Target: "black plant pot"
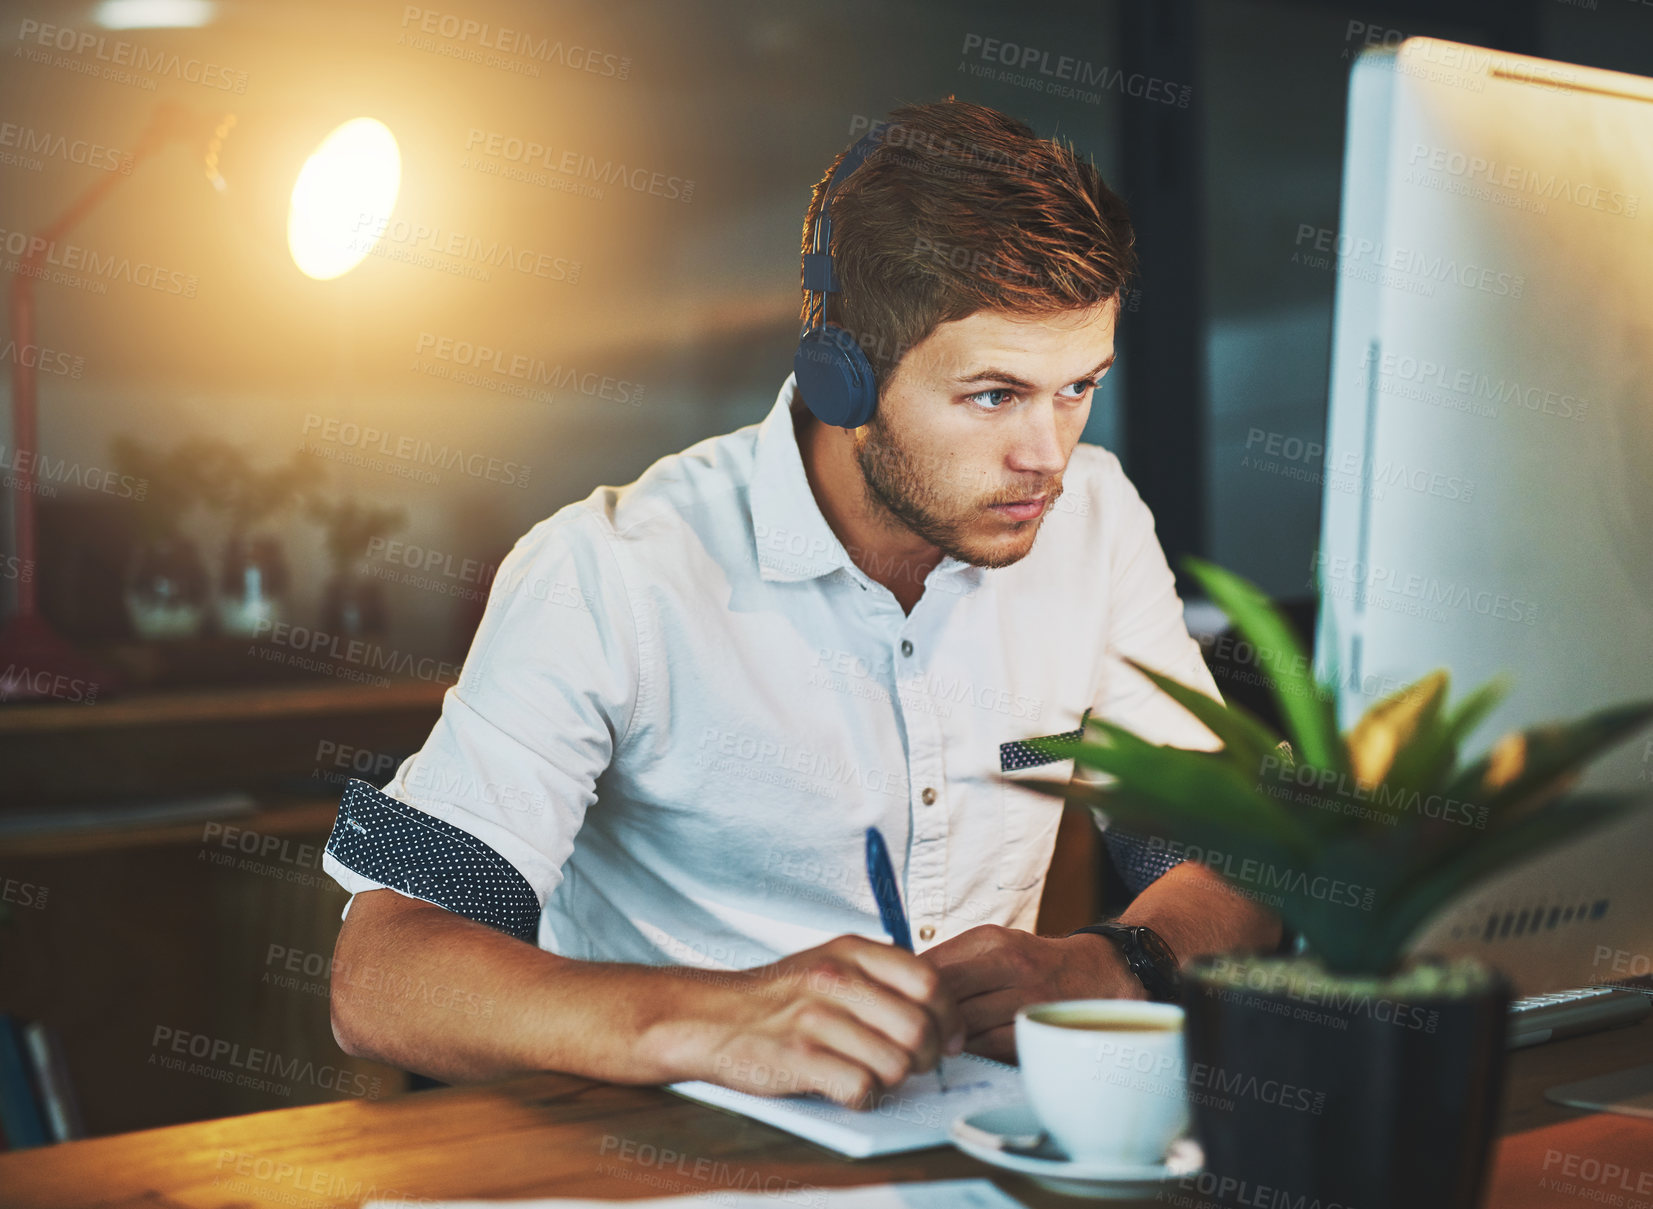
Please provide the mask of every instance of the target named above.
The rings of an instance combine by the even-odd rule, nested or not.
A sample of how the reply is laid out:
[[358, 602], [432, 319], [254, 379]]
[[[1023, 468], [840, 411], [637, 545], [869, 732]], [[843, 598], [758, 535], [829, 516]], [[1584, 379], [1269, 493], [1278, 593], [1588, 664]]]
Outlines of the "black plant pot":
[[1466, 1209], [1478, 1205], [1499, 1115], [1510, 988], [1499, 975], [1480, 970], [1463, 993], [1405, 994], [1406, 975], [1366, 991], [1326, 974], [1289, 980], [1264, 962], [1248, 969], [1218, 959], [1191, 968], [1183, 992], [1189, 1087], [1194, 1128], [1207, 1158], [1197, 1189], [1223, 1205], [1309, 1204], [1367, 1209]]

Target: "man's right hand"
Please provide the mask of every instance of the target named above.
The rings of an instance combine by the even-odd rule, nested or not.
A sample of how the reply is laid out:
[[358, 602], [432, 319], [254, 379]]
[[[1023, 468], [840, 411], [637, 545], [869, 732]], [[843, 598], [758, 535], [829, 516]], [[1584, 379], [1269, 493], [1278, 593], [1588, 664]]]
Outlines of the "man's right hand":
[[691, 1073], [684, 1075], [760, 1095], [783, 1095], [812, 1092], [849, 1107], [871, 1108], [881, 1090], [892, 1088], [911, 1073], [932, 1070], [942, 1053], [957, 1054], [963, 1049], [964, 1025], [956, 1003], [931, 965], [903, 949], [855, 935], [844, 935], [766, 966], [735, 972], [695, 971], [693, 981], [715, 981], [715, 993], [685, 996], [698, 1002], [676, 1018], [674, 1029], [675, 1064]]

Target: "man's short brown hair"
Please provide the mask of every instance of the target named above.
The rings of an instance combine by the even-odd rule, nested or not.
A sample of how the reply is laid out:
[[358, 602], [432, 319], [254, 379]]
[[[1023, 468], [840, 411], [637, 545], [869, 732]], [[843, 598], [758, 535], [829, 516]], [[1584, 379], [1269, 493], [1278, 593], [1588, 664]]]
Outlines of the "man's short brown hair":
[[[1060, 141], [1039, 138], [1029, 125], [985, 106], [949, 98], [943, 102], [902, 106], [891, 113], [882, 143], [836, 191], [832, 199], [832, 257], [841, 292], [826, 295], [826, 320], [850, 331], [866, 352], [881, 388], [904, 353], [941, 325], [986, 309], [1033, 315], [1088, 308], [1123, 296], [1135, 271], [1134, 235], [1125, 203], [1105, 184], [1094, 164]], [[840, 152], [814, 190], [804, 229], [803, 250], [807, 252], [827, 181], [844, 156]]]

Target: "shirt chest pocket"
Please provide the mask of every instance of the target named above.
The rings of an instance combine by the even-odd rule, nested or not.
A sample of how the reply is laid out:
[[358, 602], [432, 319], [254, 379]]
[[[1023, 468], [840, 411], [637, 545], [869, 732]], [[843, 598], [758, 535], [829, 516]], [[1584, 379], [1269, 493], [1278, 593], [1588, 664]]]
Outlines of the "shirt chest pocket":
[[[998, 860], [998, 887], [1005, 890], [1025, 890], [1037, 884], [1046, 874], [1062, 809], [1061, 798], [1026, 786], [1025, 782], [1037, 780], [1069, 781], [1075, 765], [1071, 758], [1061, 759], [1032, 747], [1026, 738], [1006, 742], [999, 744], [999, 796], [1002, 824], [1002, 842]], [[1058, 734], [1035, 736], [1044, 739], [1079, 739], [1091, 709], [1086, 709], [1076, 729]]]

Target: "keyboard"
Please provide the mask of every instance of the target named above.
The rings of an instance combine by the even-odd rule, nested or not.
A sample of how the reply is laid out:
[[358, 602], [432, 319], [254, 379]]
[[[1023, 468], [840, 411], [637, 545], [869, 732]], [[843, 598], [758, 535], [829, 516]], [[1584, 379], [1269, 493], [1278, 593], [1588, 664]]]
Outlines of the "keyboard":
[[1653, 1012], [1653, 998], [1641, 991], [1609, 986], [1592, 986], [1516, 999], [1509, 1007], [1508, 1048], [1517, 1048], [1638, 1022]]

